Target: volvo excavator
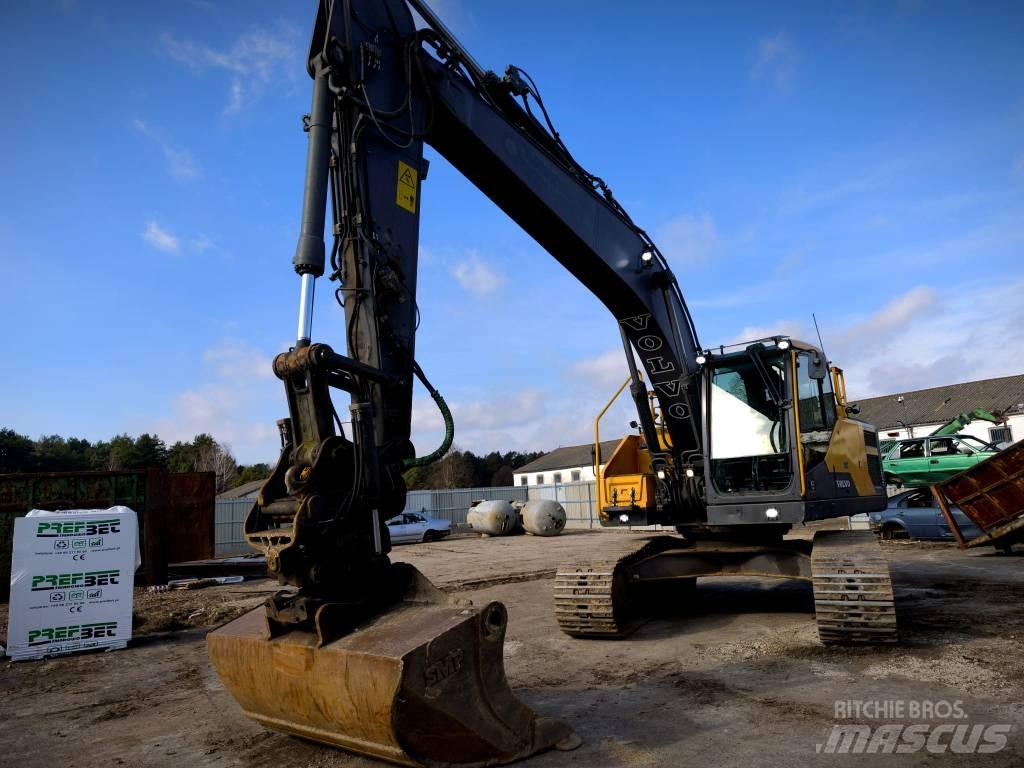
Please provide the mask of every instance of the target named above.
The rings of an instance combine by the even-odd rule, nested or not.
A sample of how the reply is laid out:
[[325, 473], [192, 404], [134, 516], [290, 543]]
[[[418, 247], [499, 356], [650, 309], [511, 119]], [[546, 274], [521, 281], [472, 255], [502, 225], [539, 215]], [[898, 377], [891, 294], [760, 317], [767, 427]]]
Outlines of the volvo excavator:
[[[550, 748], [571, 749], [581, 743], [569, 724], [539, 716], [512, 694], [501, 662], [508, 614], [501, 603], [474, 605], [445, 596], [411, 565], [391, 561], [386, 520], [404, 508], [403, 471], [439, 458], [451, 444], [452, 415], [416, 360], [418, 232], [427, 143], [485, 194], [596, 296], [617, 319], [638, 417], [636, 460], [643, 468], [643, 485], [610, 494], [601, 516], [607, 526], [668, 525], [680, 535], [654, 537], [643, 549], [601, 561], [570, 564], [558, 571], [556, 608], [562, 629], [576, 636], [612, 637], [628, 634], [645, 587], [689, 585], [696, 576], [748, 572], [813, 580], [822, 638], [828, 642], [890, 641], [896, 632], [888, 570], [876, 544], [851, 531], [819, 534], [812, 548], [782, 539], [792, 525], [885, 507], [875, 430], [849, 417], [822, 350], [782, 336], [714, 350], [702, 347], [676, 277], [654, 242], [617, 201], [607, 183], [578, 164], [555, 128], [532, 77], [512, 65], [501, 76], [480, 66], [423, 0], [320, 0], [306, 66], [313, 81], [301, 225], [293, 266], [300, 279], [297, 343], [274, 359], [272, 368], [285, 387], [289, 416], [279, 422], [283, 452], [244, 522], [245, 535], [283, 587], [260, 608], [210, 633], [207, 645], [215, 670], [244, 713], [265, 726], [401, 764], [483, 766], [507, 763]], [[446, 441], [432, 453], [418, 458], [410, 437], [413, 382], [420, 380], [446, 419]], [[337, 352], [312, 336], [314, 293], [325, 276], [344, 312], [346, 349]]]

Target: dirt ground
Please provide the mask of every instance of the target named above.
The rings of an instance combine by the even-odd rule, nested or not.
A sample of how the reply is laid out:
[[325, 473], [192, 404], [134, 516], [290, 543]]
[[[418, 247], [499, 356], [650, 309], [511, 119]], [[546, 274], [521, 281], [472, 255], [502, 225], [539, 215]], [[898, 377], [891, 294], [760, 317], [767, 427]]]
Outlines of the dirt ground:
[[[1024, 764], [1024, 555], [960, 550], [941, 544], [886, 543], [894, 575], [904, 644], [890, 648], [836, 649], [820, 647], [814, 626], [810, 586], [799, 582], [732, 578], [702, 581], [694, 605], [683, 615], [649, 622], [627, 641], [577, 641], [559, 633], [552, 614], [552, 576], [558, 563], [618, 542], [626, 533], [578, 532], [555, 538], [464, 538], [397, 548], [393, 559], [411, 561], [444, 590], [480, 603], [501, 599], [511, 614], [505, 652], [508, 679], [518, 694], [541, 714], [568, 720], [584, 741], [578, 751], [533, 757], [530, 766], [713, 766], [876, 765], [884, 761], [895, 766], [1019, 766]], [[288, 766], [292, 768], [368, 767], [382, 764], [266, 730], [244, 719], [211, 670], [204, 648], [205, 632], [262, 601], [276, 586], [266, 580], [189, 592], [137, 595], [138, 636], [125, 651], [2, 665], [0, 672], [0, 764], [29, 768], [71, 763], [82, 768], [116, 766]], [[1011, 726], [1005, 747], [994, 754], [939, 754], [843, 755], [817, 754], [836, 723], [836, 701], [959, 702], [966, 723]], [[905, 718], [894, 720], [853, 720], [869, 724], [949, 721]]]

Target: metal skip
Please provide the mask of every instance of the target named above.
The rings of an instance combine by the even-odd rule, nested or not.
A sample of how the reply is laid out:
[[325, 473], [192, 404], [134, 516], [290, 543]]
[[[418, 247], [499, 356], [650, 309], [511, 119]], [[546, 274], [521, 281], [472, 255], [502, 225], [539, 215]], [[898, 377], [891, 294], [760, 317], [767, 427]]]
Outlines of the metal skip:
[[581, 741], [566, 723], [539, 717], [513, 694], [505, 677], [502, 653], [508, 614], [501, 603], [493, 602], [482, 607], [459, 604], [438, 590], [412, 566], [396, 563], [410, 572], [406, 595], [395, 606], [345, 636], [320, 646], [316, 633], [296, 630], [271, 639], [262, 607], [207, 635], [208, 650], [216, 672], [246, 715], [267, 727], [400, 764], [432, 766], [486, 766], [508, 763], [551, 748], [574, 749]]

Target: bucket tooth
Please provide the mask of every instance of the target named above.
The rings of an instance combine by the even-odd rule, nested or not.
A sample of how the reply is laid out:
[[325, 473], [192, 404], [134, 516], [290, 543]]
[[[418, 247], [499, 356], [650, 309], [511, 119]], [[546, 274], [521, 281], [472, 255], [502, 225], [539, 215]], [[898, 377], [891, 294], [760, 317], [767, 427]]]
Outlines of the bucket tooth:
[[267, 727], [400, 764], [432, 766], [488, 766], [511, 762], [551, 748], [570, 749], [581, 743], [571, 728], [560, 721], [540, 718], [513, 694], [505, 677], [502, 653], [508, 613], [498, 601], [481, 607], [455, 604], [409, 565], [410, 587], [404, 600], [340, 638], [320, 646], [315, 632], [295, 630], [270, 639], [263, 607], [250, 612], [207, 635], [208, 650], [216, 672], [247, 716]]

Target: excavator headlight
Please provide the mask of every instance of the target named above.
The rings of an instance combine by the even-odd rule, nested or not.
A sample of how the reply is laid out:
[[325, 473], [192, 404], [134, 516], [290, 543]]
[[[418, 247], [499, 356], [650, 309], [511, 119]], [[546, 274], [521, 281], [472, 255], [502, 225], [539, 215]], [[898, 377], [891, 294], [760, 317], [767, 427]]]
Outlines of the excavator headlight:
[[768, 519], [777, 519], [779, 515], [779, 510], [773, 507], [766, 509], [765, 514]]
[[779, 339], [776, 344], [779, 349], [784, 351], [790, 348], [791, 345], [789, 340], [785, 339]]
[[664, 470], [659, 470], [658, 469], [657, 474], [658, 479], [664, 480], [666, 478], [666, 474]]
[[694, 477], [695, 474], [693, 469], [688, 467], [685, 471], [685, 473], [686, 477], [690, 478]]
[[646, 268], [650, 267], [653, 263], [654, 257], [653, 251], [649, 250], [644, 250], [640, 256], [642, 268]]
[[703, 354], [698, 354], [695, 358], [695, 362], [699, 365], [704, 365], [707, 360], [706, 356]]
[[627, 514], [621, 514], [619, 517], [620, 522], [624, 523], [628, 523], [629, 519], [629, 515]]

